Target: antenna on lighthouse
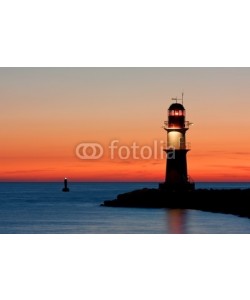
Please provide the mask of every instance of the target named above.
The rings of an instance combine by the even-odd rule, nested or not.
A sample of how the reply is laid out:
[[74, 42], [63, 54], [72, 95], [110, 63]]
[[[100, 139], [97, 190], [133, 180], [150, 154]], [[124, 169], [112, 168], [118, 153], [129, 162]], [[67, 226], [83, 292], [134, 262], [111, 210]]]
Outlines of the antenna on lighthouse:
[[177, 104], [179, 100], [180, 102], [181, 100], [183, 106], [183, 102], [184, 98], [183, 100], [184, 96], [184, 92], [182, 92], [182, 98], [180, 99], [177, 98], [179, 97], [173, 98], [171, 100], [176, 102]]

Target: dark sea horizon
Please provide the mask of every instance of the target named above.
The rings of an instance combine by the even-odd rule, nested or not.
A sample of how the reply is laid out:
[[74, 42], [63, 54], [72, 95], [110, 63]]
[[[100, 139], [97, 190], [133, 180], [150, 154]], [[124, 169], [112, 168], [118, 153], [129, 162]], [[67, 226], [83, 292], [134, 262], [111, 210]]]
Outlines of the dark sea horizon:
[[[104, 201], [115, 199], [118, 194], [142, 188], [158, 188], [158, 182], [69, 182], [70, 193], [62, 193], [63, 182], [0, 182], [0, 234], [161, 234], [176, 233], [199, 234], [250, 234], [250, 219], [228, 214], [214, 213], [195, 210], [179, 210], [136, 208], [115, 208], [100, 206]], [[238, 188], [242, 189], [250, 187], [250, 182], [196, 182], [196, 188]]]

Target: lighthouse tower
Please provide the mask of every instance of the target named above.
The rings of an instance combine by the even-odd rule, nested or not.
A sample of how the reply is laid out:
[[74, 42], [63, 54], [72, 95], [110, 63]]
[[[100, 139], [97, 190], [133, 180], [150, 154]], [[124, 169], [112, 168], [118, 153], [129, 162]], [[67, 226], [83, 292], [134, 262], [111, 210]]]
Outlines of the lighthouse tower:
[[185, 109], [183, 105], [183, 93], [182, 95], [182, 99], [172, 98], [176, 103], [171, 104], [168, 110], [168, 121], [164, 122], [165, 126], [164, 128], [167, 132], [167, 149], [163, 150], [166, 152], [167, 159], [166, 164], [166, 173], [165, 182], [160, 184], [159, 188], [172, 191], [181, 191], [194, 190], [195, 186], [194, 182], [191, 181], [187, 171], [187, 153], [190, 149], [189, 144], [186, 143], [186, 133], [192, 123], [185, 120], [186, 113]]

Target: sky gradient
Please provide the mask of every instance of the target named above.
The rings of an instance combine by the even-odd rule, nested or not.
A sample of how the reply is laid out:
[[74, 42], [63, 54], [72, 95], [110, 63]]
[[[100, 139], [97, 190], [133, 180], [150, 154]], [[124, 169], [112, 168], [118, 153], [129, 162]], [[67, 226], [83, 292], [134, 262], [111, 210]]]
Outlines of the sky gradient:
[[[165, 158], [162, 158], [160, 146], [166, 141], [166, 132], [162, 129], [172, 97], [180, 97], [184, 90], [184, 103], [188, 120], [194, 123], [186, 135], [187, 141], [191, 143], [191, 150], [188, 154], [188, 172], [194, 181], [250, 181], [250, 117], [250, 68], [145, 68], [0, 68], [0, 119], [1, 131], [0, 166], [0, 181], [62, 181], [65, 176], [74, 181], [164, 181], [165, 171]], [[105, 151], [102, 158], [95, 160], [82, 160], [76, 156], [76, 146], [84, 142], [99, 143]], [[119, 159], [119, 148], [123, 146], [131, 148], [132, 143], [138, 144], [137, 159], [133, 159], [132, 152], [128, 159]], [[149, 159], [143, 159], [139, 152], [144, 146], [153, 148], [154, 143], [158, 144], [157, 155]], [[109, 146], [112, 140], [119, 140], [112, 160]], [[148, 154], [146, 149], [144, 156]]]

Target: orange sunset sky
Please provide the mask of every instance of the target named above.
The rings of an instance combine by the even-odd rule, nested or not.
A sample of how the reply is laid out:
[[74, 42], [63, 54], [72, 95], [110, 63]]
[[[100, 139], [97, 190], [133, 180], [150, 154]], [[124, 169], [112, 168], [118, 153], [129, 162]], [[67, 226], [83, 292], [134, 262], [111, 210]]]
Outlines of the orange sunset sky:
[[[0, 150], [0, 181], [62, 181], [65, 176], [71, 181], [163, 181], [165, 174], [165, 158], [161, 158], [161, 144], [166, 141], [166, 132], [162, 129], [172, 97], [180, 98], [183, 90], [187, 119], [195, 124], [187, 131], [186, 140], [191, 143], [191, 150], [188, 154], [188, 172], [194, 181], [250, 181], [250, 116], [250, 68], [96, 68], [23, 68], [0, 68], [0, 123], [1, 127], [0, 134], [1, 145]], [[104, 150], [103, 156], [96, 160], [87, 160], [79, 159], [76, 154], [76, 146], [84, 142], [100, 143]], [[132, 154], [126, 159], [120, 159], [118, 154], [119, 148], [125, 146], [130, 148], [134, 142], [138, 146], [137, 159], [133, 159]], [[142, 159], [140, 152], [144, 146], [153, 148], [155, 142], [159, 146], [156, 152], [150, 159]], [[112, 160], [109, 146], [112, 140], [119, 140]], [[149, 154], [145, 150], [144, 157]], [[125, 155], [124, 151], [119, 152]]]

